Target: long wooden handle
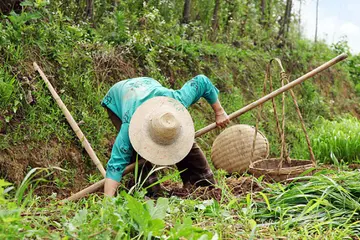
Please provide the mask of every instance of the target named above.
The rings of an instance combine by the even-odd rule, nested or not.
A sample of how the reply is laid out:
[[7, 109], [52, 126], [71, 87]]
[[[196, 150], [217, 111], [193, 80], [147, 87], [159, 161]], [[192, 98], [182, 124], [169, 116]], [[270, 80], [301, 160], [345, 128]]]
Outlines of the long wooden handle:
[[[67, 198], [60, 201], [60, 204], [64, 204], [67, 201], [73, 201], [81, 198], [90, 193], [92, 193], [104, 186], [105, 183], [105, 179], [103, 179], [98, 182], [97, 182], [86, 188], [74, 194]], [[134, 171], [135, 167], [135, 163], [128, 165], [125, 169], [123, 173], [123, 175], [125, 175], [129, 173]], [[141, 159], [138, 161], [139, 165], [141, 165], [145, 163], [145, 160]]]
[[[299, 78], [270, 93], [267, 95], [244, 107], [229, 115], [230, 120], [234, 119], [260, 105], [269, 100], [290, 89], [299, 84], [312, 77], [316, 74], [321, 72], [326, 69], [343, 60], [347, 58], [347, 54], [342, 54], [325, 63], [313, 70]], [[216, 128], [216, 123], [213, 123], [199, 130], [195, 133], [195, 137], [198, 137]]]
[[85, 149], [96, 166], [104, 177], [105, 177], [106, 172], [103, 166], [96, 155], [88, 141], [68, 110], [63, 102], [52, 86], [50, 82], [45, 75], [36, 62], [34, 62], [33, 65], [36, 71], [38, 71], [40, 75], [46, 84], [46, 85], [50, 91], [53, 97], [64, 114], [68, 122], [77, 136], [81, 142], [82, 145]]

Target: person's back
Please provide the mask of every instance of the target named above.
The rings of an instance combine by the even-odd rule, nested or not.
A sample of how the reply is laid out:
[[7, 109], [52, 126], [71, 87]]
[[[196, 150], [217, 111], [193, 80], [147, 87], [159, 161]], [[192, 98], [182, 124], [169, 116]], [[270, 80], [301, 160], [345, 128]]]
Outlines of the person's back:
[[130, 123], [131, 117], [139, 106], [147, 100], [155, 96], [162, 96], [162, 92], [166, 92], [167, 89], [163, 87], [159, 82], [154, 79], [147, 77], [138, 77], [140, 78], [135, 78], [121, 81], [112, 86], [103, 100], [102, 105], [107, 107], [119, 117], [123, 123]]
[[147, 77], [140, 77], [121, 81], [112, 86], [103, 100], [102, 105], [108, 108], [113, 112], [121, 119], [122, 123], [129, 123], [133, 114], [140, 105], [152, 97], [163, 96], [174, 98], [187, 108], [199, 100], [200, 97], [204, 97], [211, 105], [216, 102], [218, 95], [218, 90], [205, 75], [198, 75], [186, 83], [181, 89], [177, 90], [170, 89], [163, 87], [157, 80]]

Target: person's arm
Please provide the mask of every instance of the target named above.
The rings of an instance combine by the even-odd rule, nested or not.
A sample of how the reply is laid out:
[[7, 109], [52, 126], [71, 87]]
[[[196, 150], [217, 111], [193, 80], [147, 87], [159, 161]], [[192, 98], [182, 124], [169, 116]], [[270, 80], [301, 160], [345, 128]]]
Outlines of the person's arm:
[[107, 165], [107, 169], [105, 182], [104, 191], [105, 195], [110, 196], [110, 197], [114, 196], [117, 189], [120, 183], [122, 176], [124, 170], [129, 163], [133, 153], [133, 149], [131, 145], [128, 133], [129, 129], [129, 123], [125, 123], [121, 125], [120, 133], [119, 132], [112, 149], [111, 157]]
[[184, 105], [187, 108], [196, 102], [202, 97], [209, 103], [214, 111], [217, 126], [222, 127], [226, 127], [230, 120], [228, 116], [222, 106], [218, 97], [219, 90], [215, 87], [207, 77], [203, 75], [198, 75], [186, 83], [184, 85], [180, 90], [175, 91], [175, 98], [181, 101]]
[[211, 105], [215, 113], [215, 118], [217, 126], [221, 127], [222, 128], [226, 127], [227, 125], [230, 121], [229, 117], [221, 105], [221, 104], [218, 98], [217, 101], [213, 104]]

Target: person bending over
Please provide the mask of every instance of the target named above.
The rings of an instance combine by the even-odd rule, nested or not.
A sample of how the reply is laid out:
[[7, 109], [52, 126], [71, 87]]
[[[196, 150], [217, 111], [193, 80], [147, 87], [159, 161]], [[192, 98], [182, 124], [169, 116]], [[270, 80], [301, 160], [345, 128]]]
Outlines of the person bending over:
[[[137, 108], [150, 99], [157, 97], [166, 97], [174, 99], [181, 103], [186, 109], [196, 102], [202, 97], [210, 104], [214, 112], [216, 123], [218, 127], [225, 127], [230, 121], [218, 98], [219, 91], [205, 75], [199, 75], [185, 83], [181, 89], [177, 90], [169, 89], [164, 87], [157, 81], [148, 77], [140, 77], [121, 81], [112, 86], [103, 99], [101, 103], [106, 109], [111, 120], [118, 132], [114, 145], [113, 145], [110, 159], [107, 164], [107, 168], [104, 191], [105, 195], [110, 196], [114, 196], [118, 186], [119, 186], [125, 167], [136, 160], [137, 153], [132, 146], [129, 135], [129, 127], [131, 119]], [[181, 171], [180, 175], [185, 187], [192, 186], [207, 186], [215, 184], [214, 176], [206, 159], [203, 153], [196, 143], [193, 143], [190, 152], [180, 161], [175, 164], [180, 172]], [[143, 168], [143, 176], [151, 170], [152, 166], [151, 162], [146, 162]], [[157, 181], [157, 175], [153, 174], [147, 178], [147, 186]], [[156, 193], [160, 186], [158, 185], [150, 189], [150, 194]]]

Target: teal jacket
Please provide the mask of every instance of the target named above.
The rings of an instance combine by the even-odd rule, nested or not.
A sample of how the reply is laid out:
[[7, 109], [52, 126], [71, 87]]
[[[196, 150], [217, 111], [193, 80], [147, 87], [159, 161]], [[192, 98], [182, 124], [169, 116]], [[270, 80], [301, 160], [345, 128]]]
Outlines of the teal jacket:
[[187, 108], [196, 102], [203, 96], [210, 105], [217, 101], [219, 91], [205, 75], [199, 75], [184, 84], [182, 88], [178, 90], [169, 89], [164, 87], [157, 81], [151, 78], [145, 77], [135, 78], [121, 81], [112, 86], [101, 102], [102, 106], [109, 108], [113, 112], [121, 119], [122, 123], [120, 131], [117, 136], [111, 152], [111, 157], [107, 165], [107, 170], [106, 177], [114, 180], [120, 182], [124, 170], [130, 161], [134, 151], [129, 138], [129, 124], [133, 114], [140, 105], [150, 98], [158, 96], [165, 96], [173, 98], [177, 100]]

